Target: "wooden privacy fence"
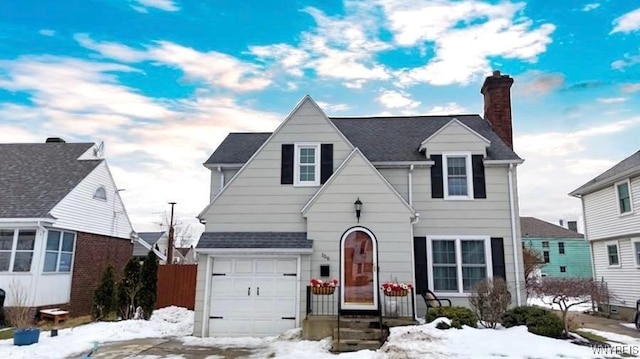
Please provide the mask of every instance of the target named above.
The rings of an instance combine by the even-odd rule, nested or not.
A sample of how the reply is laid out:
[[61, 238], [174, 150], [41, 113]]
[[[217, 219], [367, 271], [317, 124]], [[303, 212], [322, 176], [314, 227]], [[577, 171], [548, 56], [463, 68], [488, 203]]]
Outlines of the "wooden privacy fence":
[[193, 311], [195, 302], [196, 277], [197, 271], [197, 265], [177, 265], [160, 265], [158, 268], [158, 282], [156, 308], [160, 308], [173, 305], [187, 308]]

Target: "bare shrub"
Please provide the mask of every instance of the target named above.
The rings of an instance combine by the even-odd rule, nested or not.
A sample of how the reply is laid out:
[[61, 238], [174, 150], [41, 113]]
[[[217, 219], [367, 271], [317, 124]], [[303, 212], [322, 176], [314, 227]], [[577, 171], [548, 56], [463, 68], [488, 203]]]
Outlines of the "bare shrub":
[[611, 296], [605, 283], [585, 278], [554, 278], [549, 277], [541, 279], [532, 289], [535, 295], [541, 298], [545, 303], [558, 306], [562, 314], [562, 319], [564, 326], [564, 334], [569, 335], [569, 324], [567, 320], [567, 315], [570, 308], [577, 305], [594, 301], [598, 303], [606, 303], [610, 300]]
[[487, 328], [495, 329], [498, 323], [500, 323], [501, 316], [505, 313], [511, 301], [511, 295], [506, 282], [503, 278], [498, 277], [494, 279], [484, 279], [477, 284], [469, 297], [469, 302], [471, 307], [478, 318], [481, 325]]
[[533, 295], [532, 290], [539, 279], [537, 276], [537, 274], [540, 270], [544, 264], [544, 259], [541, 253], [533, 248], [525, 247], [522, 252], [523, 254], [524, 269], [525, 281], [525, 285], [527, 292], [527, 296]]
[[26, 328], [31, 326], [33, 321], [30, 312], [28, 293], [24, 285], [15, 280], [13, 280], [9, 286], [9, 301], [12, 305], [5, 308], [6, 319], [10, 325], [16, 328]]

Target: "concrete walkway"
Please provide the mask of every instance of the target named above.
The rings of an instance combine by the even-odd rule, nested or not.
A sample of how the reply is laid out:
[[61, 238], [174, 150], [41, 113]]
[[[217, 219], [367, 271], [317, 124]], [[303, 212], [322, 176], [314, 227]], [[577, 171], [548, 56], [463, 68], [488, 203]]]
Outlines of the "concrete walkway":
[[640, 332], [634, 329], [627, 328], [621, 324], [621, 321], [612, 319], [575, 312], [568, 312], [569, 321], [575, 323], [578, 327], [610, 332], [630, 336], [636, 338], [640, 338]]
[[[101, 344], [98, 349], [90, 358], [95, 359], [119, 359], [144, 357], [155, 358], [170, 358], [201, 359], [205, 358], [214, 359], [226, 359], [249, 358], [255, 353], [256, 349], [249, 349], [229, 348], [225, 349], [216, 347], [186, 346], [181, 342], [174, 339], [139, 339], [135, 340]], [[83, 355], [76, 355], [71, 358], [81, 358]]]

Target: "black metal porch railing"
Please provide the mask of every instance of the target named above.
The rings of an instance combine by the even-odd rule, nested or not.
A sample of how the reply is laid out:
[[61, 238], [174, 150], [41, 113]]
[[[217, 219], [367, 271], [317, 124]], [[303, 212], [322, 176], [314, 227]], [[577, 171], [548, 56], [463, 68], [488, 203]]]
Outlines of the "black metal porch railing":
[[[312, 286], [307, 286], [306, 295], [306, 312], [307, 316], [330, 316], [339, 314], [339, 297], [340, 289], [337, 285], [334, 290], [323, 290], [314, 295]], [[415, 301], [413, 289], [408, 290], [407, 295], [403, 296], [392, 296], [386, 295], [380, 288], [379, 293], [379, 303], [380, 313], [383, 318], [414, 318], [415, 314], [414, 310], [415, 306]]]

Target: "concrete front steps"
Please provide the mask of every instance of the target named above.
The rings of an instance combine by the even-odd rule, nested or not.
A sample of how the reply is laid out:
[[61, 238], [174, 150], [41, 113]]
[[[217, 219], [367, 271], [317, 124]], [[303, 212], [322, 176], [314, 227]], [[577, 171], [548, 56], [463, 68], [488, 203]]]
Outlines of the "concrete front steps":
[[349, 352], [363, 350], [367, 349], [372, 350], [378, 350], [385, 341], [389, 332], [386, 325], [380, 323], [380, 318], [375, 316], [357, 317], [341, 316], [339, 320], [340, 324], [339, 328], [334, 328], [333, 333], [333, 342], [332, 351], [337, 352]]

